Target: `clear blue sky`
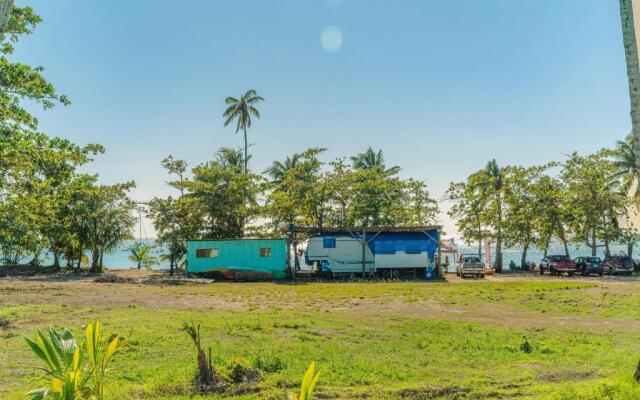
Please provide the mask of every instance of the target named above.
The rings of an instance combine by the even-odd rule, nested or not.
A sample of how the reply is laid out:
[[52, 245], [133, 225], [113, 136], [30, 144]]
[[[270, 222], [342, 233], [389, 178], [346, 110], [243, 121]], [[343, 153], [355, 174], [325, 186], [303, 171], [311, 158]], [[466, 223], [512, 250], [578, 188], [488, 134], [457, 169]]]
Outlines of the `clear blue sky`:
[[[109, 151], [91, 166], [107, 183], [134, 179], [138, 186], [133, 196], [140, 200], [171, 193], [159, 161], [169, 154], [188, 160], [192, 166], [211, 158], [219, 146], [241, 146], [241, 137], [222, 125], [223, 98], [254, 88], [267, 99], [261, 106], [262, 117], [250, 132], [253, 170], [261, 171], [272, 161], [312, 146], [330, 147], [326, 159], [354, 154], [368, 147], [383, 148], [389, 164], [402, 166], [402, 174], [425, 180], [434, 196], [440, 199], [451, 180], [461, 180], [494, 157], [501, 164], [530, 164], [558, 160], [571, 151], [590, 152], [612, 144], [630, 130], [626, 75], [617, 0], [308, 0], [159, 1], [87, 0], [16, 0], [16, 4], [32, 6], [45, 19], [34, 34], [20, 42], [14, 59], [46, 67], [46, 75], [74, 104], [45, 112], [33, 107], [41, 122], [42, 131], [81, 143], [101, 142]], [[321, 43], [321, 32], [330, 25], [340, 29], [344, 38], [338, 51], [326, 52]], [[442, 217], [447, 230], [454, 234], [451, 221]]]

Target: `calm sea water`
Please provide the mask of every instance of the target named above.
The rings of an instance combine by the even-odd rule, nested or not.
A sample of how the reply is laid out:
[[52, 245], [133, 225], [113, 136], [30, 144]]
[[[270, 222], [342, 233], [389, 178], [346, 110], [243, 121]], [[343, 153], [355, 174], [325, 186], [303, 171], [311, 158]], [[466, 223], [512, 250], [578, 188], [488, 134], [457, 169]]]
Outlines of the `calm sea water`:
[[[133, 261], [129, 260], [130, 250], [135, 241], [125, 241], [116, 250], [104, 255], [104, 264], [106, 268], [113, 269], [125, 269], [136, 268], [137, 266]], [[512, 259], [518, 266], [522, 255], [522, 248], [508, 248], [503, 250], [503, 255], [504, 267], [507, 268]], [[581, 246], [569, 245], [571, 258], [582, 256], [591, 256], [591, 250], [585, 246]], [[534, 261], [538, 265], [543, 256], [543, 251], [535, 248], [529, 248], [527, 258], [528, 261]], [[467, 245], [459, 243], [457, 245], [459, 253], [477, 253], [477, 245]], [[549, 255], [558, 254], [564, 254], [564, 247], [559, 243], [552, 243], [548, 252]], [[613, 254], [626, 254], [626, 245], [612, 245], [611, 248]], [[41, 258], [41, 264], [48, 265], [52, 263], [52, 258], [50, 254], [44, 254]], [[159, 259], [161, 254], [166, 253], [166, 250], [161, 247], [157, 246], [153, 251], [153, 255]], [[154, 267], [154, 269], [169, 269], [169, 264], [165, 261]], [[143, 240], [143, 242], [149, 245], [155, 245], [154, 240]], [[604, 248], [598, 248], [598, 256], [603, 257]], [[495, 245], [491, 249], [493, 261], [495, 258]], [[634, 254], [640, 255], [640, 247], [634, 250]], [[28, 262], [32, 257], [27, 257], [22, 262]]]

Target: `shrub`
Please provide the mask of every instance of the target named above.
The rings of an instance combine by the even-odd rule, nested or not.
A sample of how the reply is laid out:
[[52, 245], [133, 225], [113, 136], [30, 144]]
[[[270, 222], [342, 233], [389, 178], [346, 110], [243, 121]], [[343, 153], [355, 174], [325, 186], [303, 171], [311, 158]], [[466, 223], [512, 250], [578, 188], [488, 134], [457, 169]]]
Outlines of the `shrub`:
[[243, 358], [240, 357], [231, 359], [228, 363], [227, 368], [229, 372], [229, 378], [235, 383], [254, 383], [258, 381], [260, 377], [259, 373], [256, 369], [252, 368], [249, 362]]
[[27, 343], [34, 353], [45, 365], [42, 369], [46, 372], [41, 379], [47, 383], [44, 387], [30, 391], [27, 395], [33, 400], [47, 399], [64, 400], [96, 399], [100, 400], [104, 399], [104, 383], [109, 362], [116, 353], [122, 349], [122, 343], [118, 335], [105, 342], [101, 336], [101, 325], [97, 320], [94, 324], [88, 324], [85, 331], [84, 343], [78, 344], [72, 332], [65, 328], [59, 331], [50, 326], [46, 335], [37, 329], [35, 339], [25, 338]]
[[256, 368], [265, 372], [272, 373], [278, 372], [286, 368], [287, 365], [285, 360], [281, 356], [279, 353], [271, 352], [264, 352], [262, 351], [254, 358], [253, 363], [254, 368]]
[[520, 350], [525, 353], [530, 353], [533, 351], [533, 347], [531, 343], [529, 341], [527, 337], [523, 337], [523, 340], [520, 346]]

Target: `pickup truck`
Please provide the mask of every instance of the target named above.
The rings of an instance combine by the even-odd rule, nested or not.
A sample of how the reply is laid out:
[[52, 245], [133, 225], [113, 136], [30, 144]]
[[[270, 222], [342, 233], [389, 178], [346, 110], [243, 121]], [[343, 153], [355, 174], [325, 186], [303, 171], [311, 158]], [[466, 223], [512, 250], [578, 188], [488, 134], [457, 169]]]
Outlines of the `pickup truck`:
[[606, 274], [611, 275], [623, 274], [632, 275], [634, 270], [634, 265], [633, 261], [630, 257], [626, 256], [607, 256], [604, 260], [603, 270]]
[[482, 279], [485, 275], [485, 266], [482, 260], [481, 255], [477, 254], [462, 254], [457, 265], [456, 274], [461, 277], [467, 276], [482, 277]]
[[568, 257], [564, 255], [553, 255], [542, 259], [539, 269], [540, 271], [540, 275], [544, 275], [546, 271], [551, 275], [561, 275], [562, 273], [566, 273], [570, 276], [573, 276], [576, 272], [577, 267], [575, 262]]

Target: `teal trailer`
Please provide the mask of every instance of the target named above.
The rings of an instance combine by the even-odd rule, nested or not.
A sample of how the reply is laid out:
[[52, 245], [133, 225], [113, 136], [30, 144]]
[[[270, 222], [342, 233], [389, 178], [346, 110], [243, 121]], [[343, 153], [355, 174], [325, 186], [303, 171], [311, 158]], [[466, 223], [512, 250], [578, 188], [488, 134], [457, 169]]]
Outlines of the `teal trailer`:
[[280, 279], [288, 277], [287, 239], [232, 239], [228, 240], [193, 240], [187, 241], [187, 272], [192, 273], [212, 275], [225, 279], [236, 280], [247, 280]]

